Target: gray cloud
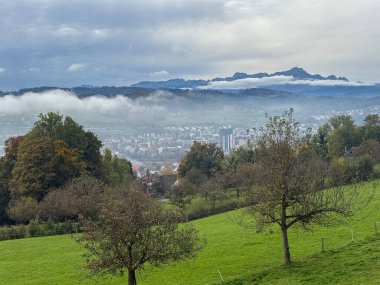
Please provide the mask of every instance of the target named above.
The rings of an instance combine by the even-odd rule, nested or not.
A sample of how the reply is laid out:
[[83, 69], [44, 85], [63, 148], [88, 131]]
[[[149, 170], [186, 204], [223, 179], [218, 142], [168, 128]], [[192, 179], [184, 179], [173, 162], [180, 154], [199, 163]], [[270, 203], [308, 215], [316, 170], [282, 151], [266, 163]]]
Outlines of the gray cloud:
[[76, 63], [71, 65], [66, 69], [66, 71], [71, 72], [75, 72], [83, 70], [85, 67], [85, 65], [84, 64]]
[[30, 72], [38, 72], [41, 70], [37, 67], [31, 67], [27, 70]]
[[150, 76], [156, 79], [159, 79], [166, 78], [170, 75], [169, 74], [166, 70], [159, 70], [161, 71], [156, 71], [150, 74]]
[[[380, 22], [377, 12], [380, 8], [380, 2], [375, 0], [364, 0], [359, 3], [355, 0], [315, 1], [291, 0], [287, 1], [275, 0], [207, 0], [181, 1], [167, 0], [125, 1], [120, 0], [102, 1], [69, 0], [65, 1], [50, 0], [10, 1], [0, 0], [3, 13], [0, 22], [4, 28], [0, 36], [0, 61], [12, 75], [0, 79], [0, 88], [15, 88], [40, 85], [70, 86], [83, 84], [106, 85], [124, 85], [143, 80], [156, 71], [165, 70], [175, 77], [198, 78], [230, 75], [236, 71], [251, 73], [264, 71], [271, 72], [287, 69], [292, 66], [301, 66], [312, 73], [345, 75], [354, 80], [377, 80], [380, 73], [380, 61], [378, 54], [380, 39], [377, 35]], [[85, 62], [88, 67], [81, 74], [65, 72], [68, 64]], [[40, 68], [39, 75], [31, 76], [20, 72], [36, 65]]]

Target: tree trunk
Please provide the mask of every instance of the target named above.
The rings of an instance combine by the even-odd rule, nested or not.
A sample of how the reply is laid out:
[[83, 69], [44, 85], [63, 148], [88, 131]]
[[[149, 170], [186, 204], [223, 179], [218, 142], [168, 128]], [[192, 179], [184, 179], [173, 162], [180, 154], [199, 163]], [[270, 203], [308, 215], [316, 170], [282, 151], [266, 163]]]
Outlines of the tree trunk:
[[128, 270], [128, 285], [136, 285], [137, 283], [136, 284], [136, 279], [135, 270]]
[[283, 249], [285, 265], [289, 265], [291, 262], [290, 250], [289, 246], [288, 237], [287, 229], [286, 225], [282, 225], [281, 227], [282, 235], [283, 245]]

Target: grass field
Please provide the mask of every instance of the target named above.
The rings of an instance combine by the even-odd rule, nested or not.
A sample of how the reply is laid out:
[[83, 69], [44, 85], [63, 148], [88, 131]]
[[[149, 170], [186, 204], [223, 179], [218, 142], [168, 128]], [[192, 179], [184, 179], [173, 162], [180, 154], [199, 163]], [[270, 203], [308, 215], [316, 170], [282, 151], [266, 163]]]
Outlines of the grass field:
[[369, 238], [348, 245], [336, 250], [332, 250], [323, 254], [319, 253], [311, 256], [302, 261], [296, 262], [290, 267], [279, 266], [275, 266], [265, 270], [239, 277], [229, 282], [222, 283], [227, 285], [238, 284], [271, 284], [275, 285], [290, 284], [294, 285], [301, 284], [308, 284], [312, 285], [323, 284], [380, 284], [380, 239]]
[[[138, 285], [225, 284], [373, 284], [380, 284], [380, 241], [368, 238], [374, 236], [374, 222], [380, 222], [380, 186], [377, 186], [376, 194], [373, 202], [353, 220], [342, 226], [327, 228], [319, 227], [311, 232], [305, 232], [300, 229], [290, 230], [290, 244], [294, 264], [287, 268], [282, 266], [281, 235], [275, 227], [273, 233], [258, 234], [254, 231], [245, 229], [235, 223], [240, 211], [229, 212], [192, 222], [209, 243], [196, 259], [157, 269], [148, 269], [138, 277]], [[94, 280], [79, 281], [84, 273], [80, 247], [75, 243], [70, 235], [4, 241], [0, 242], [0, 284], [96, 284]], [[126, 284], [126, 277], [98, 280], [98, 284]], [[325, 240], [325, 253], [321, 254], [321, 237]], [[225, 281], [221, 281], [221, 275]]]

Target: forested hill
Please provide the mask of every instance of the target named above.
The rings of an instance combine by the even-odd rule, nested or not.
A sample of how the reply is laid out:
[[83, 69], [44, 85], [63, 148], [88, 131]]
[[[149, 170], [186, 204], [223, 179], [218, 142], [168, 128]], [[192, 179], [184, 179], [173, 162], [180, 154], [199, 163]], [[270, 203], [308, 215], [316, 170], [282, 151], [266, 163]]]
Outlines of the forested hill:
[[197, 98], [200, 96], [241, 96], [256, 96], [260, 97], [271, 96], [289, 96], [291, 93], [278, 90], [274, 90], [262, 88], [255, 88], [243, 90], [227, 90], [223, 91], [211, 90], [185, 90], [181, 89], [159, 90], [137, 87], [129, 87], [125, 86], [119, 87], [110, 86], [94, 87], [79, 87], [67, 88], [42, 86], [42, 87], [30, 88], [7, 92], [0, 91], [0, 96], [13, 95], [18, 97], [30, 92], [35, 93], [40, 93], [55, 90], [60, 90], [72, 92], [80, 98], [95, 96], [113, 97], [118, 95], [122, 95], [134, 99], [151, 95], [153, 92], [164, 91], [168, 91], [172, 94], [181, 97], [192, 97]]
[[83, 98], [91, 96], [98, 96], [113, 97], [117, 95], [123, 95], [132, 98], [140, 97], [149, 94], [154, 91], [150, 89], [146, 88], [142, 88], [128, 87], [125, 86], [121, 87], [108, 86], [96, 87], [90, 87], [86, 86], [80, 87], [67, 88], [48, 86], [41, 86], [43, 87], [28, 88], [22, 89], [15, 91], [4, 92], [0, 91], [0, 96], [11, 95], [20, 96], [30, 92], [35, 93], [40, 93], [55, 90], [61, 90], [75, 93], [79, 98]]
[[282, 98], [311, 96], [356, 97], [380, 97], [380, 85], [368, 86], [325, 86], [295, 85], [285, 84], [283, 85], [274, 85], [263, 88], [235, 89], [216, 90], [208, 89], [156, 89], [137, 87], [119, 86], [121, 87], [109, 86], [94, 87], [92, 86], [83, 86], [70, 88], [66, 88], [50, 86], [46, 86], [22, 89], [15, 91], [0, 91], [0, 98], [8, 95], [21, 96], [27, 93], [41, 93], [56, 90], [61, 90], [74, 93], [79, 98], [84, 98], [94, 96], [102, 96], [110, 98], [120, 95], [133, 99], [142, 98], [163, 91], [175, 96], [191, 99], [197, 99], [205, 97], [215, 97], [213, 96], [234, 98], [239, 97], [277, 97]]
[[41, 93], [54, 90], [60, 90], [72, 92], [79, 98], [84, 98], [94, 96], [102, 96], [110, 98], [120, 95], [133, 99], [147, 96], [162, 91], [166, 91], [173, 95], [189, 98], [193, 97], [196, 98], [207, 96], [211, 96], [228, 97], [232, 98], [237, 96], [242, 97], [248, 96], [263, 97], [291, 97], [304, 95], [309, 96], [357, 97], [376, 97], [380, 96], [380, 85], [370, 86], [321, 86], [299, 85], [275, 85], [264, 88], [254, 88], [237, 90], [233, 89], [222, 90], [200, 89], [154, 89], [138, 87], [129, 87], [125, 86], [117, 87], [113, 86], [91, 87], [75, 87], [71, 88], [53, 87], [47, 86], [23, 89], [15, 91], [0, 91], [0, 98], [7, 95], [20, 96], [30, 92], [35, 93]]

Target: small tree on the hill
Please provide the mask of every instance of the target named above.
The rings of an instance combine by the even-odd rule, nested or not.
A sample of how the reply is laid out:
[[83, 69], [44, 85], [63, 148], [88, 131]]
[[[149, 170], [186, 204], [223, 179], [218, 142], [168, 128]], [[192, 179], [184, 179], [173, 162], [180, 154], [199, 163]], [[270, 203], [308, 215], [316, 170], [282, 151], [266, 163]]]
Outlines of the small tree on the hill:
[[208, 187], [203, 187], [207, 182], [209, 180], [216, 176], [218, 172], [220, 172], [222, 168], [222, 162], [224, 158], [223, 150], [215, 144], [199, 142], [195, 141], [192, 145], [189, 152], [187, 154], [181, 161], [178, 169], [178, 173], [180, 188], [181, 186], [183, 190], [182, 183], [185, 187], [189, 186], [192, 188], [190, 192], [200, 192], [205, 198], [208, 203]]
[[364, 202], [365, 194], [356, 187], [337, 187], [325, 189], [328, 174], [326, 164], [313, 152], [311, 147], [301, 141], [298, 123], [293, 120], [292, 111], [286, 112], [281, 116], [270, 117], [267, 126], [262, 130], [262, 134], [258, 139], [256, 147], [257, 155], [255, 164], [252, 165], [250, 174], [253, 185], [250, 194], [253, 204], [248, 211], [254, 218], [255, 226], [261, 229], [271, 224], [278, 224], [282, 232], [283, 248], [285, 264], [291, 264], [291, 258], [288, 237], [288, 229], [294, 225], [299, 224], [306, 227], [311, 223], [328, 224], [332, 221], [337, 221], [337, 216], [350, 217], [354, 212], [360, 200]]
[[114, 197], [105, 199], [104, 205], [96, 219], [90, 217], [83, 219], [84, 233], [78, 241], [88, 251], [85, 255], [87, 260], [87, 266], [90, 272], [90, 276], [97, 275], [122, 275], [128, 271], [128, 285], [136, 285], [136, 271], [142, 269], [146, 263], [156, 267], [171, 262], [194, 257], [202, 246], [194, 228], [186, 224], [179, 226], [184, 217], [174, 211], [164, 210], [160, 205], [139, 189], [133, 187], [125, 192], [119, 193]]
[[195, 141], [186, 156], [181, 161], [179, 166], [178, 173], [179, 177], [182, 178], [186, 177], [190, 182], [199, 186], [206, 179], [213, 177], [217, 172], [221, 170], [221, 163], [224, 157], [223, 150], [215, 144], [211, 144], [199, 142]]

